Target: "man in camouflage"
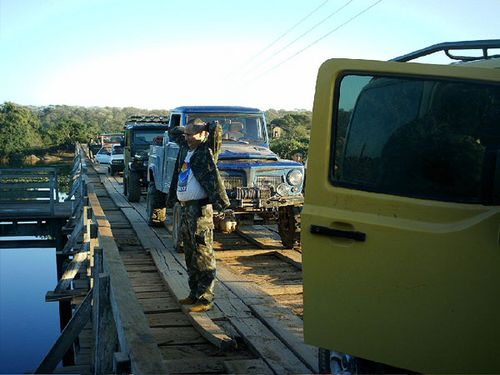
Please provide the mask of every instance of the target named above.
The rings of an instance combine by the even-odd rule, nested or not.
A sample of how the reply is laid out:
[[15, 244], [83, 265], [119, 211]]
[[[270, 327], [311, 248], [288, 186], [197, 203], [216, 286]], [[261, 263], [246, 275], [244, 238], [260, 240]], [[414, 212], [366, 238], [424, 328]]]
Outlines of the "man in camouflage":
[[217, 124], [212, 124], [210, 128], [202, 119], [195, 119], [189, 121], [186, 127], [175, 127], [169, 131], [169, 137], [180, 146], [170, 188], [168, 199], [168, 204], [171, 208], [175, 202], [179, 200], [181, 208], [180, 237], [183, 241], [186, 265], [188, 272], [190, 292], [189, 296], [179, 301], [181, 304], [192, 305], [190, 312], [201, 312], [210, 310], [213, 306], [216, 266], [216, 262], [213, 250], [213, 209], [221, 210], [229, 206], [229, 201], [216, 164], [217, 157], [209, 146], [208, 138], [210, 132], [220, 131]]

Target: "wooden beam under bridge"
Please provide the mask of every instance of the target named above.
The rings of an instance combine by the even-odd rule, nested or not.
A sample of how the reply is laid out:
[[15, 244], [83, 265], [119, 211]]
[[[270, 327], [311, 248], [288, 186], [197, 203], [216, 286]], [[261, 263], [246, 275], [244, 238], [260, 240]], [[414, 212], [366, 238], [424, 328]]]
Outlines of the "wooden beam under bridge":
[[32, 248], [52, 248], [56, 247], [56, 241], [52, 239], [48, 240], [41, 240], [35, 238], [31, 240], [0, 240], [0, 248], [6, 249], [7, 248], [23, 249]]

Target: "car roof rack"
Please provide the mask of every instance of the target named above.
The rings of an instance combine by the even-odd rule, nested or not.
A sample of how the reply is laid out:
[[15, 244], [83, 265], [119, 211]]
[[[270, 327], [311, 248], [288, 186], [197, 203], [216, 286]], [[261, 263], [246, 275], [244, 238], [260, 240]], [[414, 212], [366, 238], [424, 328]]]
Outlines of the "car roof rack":
[[[459, 41], [457, 42], [446, 42], [433, 45], [390, 60], [390, 61], [403, 62], [407, 62], [418, 58], [442, 51], [451, 59], [465, 62], [466, 61], [470, 61], [486, 59], [500, 57], [500, 55], [490, 55], [488, 52], [489, 49], [500, 48], [500, 39], [493, 39], [491, 40]], [[482, 51], [482, 56], [461, 56], [450, 53], [451, 50], [478, 50]]]
[[169, 120], [170, 119], [166, 116], [156, 115], [132, 115], [127, 118], [126, 122], [127, 124], [134, 123], [153, 123], [168, 124]]

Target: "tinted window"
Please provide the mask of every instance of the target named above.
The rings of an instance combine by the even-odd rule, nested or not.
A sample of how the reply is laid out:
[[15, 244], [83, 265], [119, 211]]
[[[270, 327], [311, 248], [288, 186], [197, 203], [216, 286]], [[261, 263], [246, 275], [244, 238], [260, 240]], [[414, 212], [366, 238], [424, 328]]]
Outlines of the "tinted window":
[[497, 154], [500, 149], [500, 87], [462, 81], [427, 80], [389, 77], [373, 77], [350, 75], [343, 78], [340, 85], [340, 93], [336, 115], [336, 129], [334, 139], [334, 154], [331, 173], [333, 183], [362, 190], [449, 201], [469, 202], [488, 201], [494, 187]]
[[169, 126], [172, 127], [179, 126], [181, 121], [181, 115], [175, 114], [174, 113], [171, 117], [169, 122]]

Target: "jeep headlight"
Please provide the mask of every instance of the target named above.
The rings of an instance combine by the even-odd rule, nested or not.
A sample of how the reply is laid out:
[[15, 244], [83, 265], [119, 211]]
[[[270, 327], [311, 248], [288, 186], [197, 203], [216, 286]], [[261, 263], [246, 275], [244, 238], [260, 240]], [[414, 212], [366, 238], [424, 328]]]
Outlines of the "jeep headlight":
[[284, 183], [281, 184], [276, 187], [276, 193], [281, 196], [283, 197], [291, 195], [290, 194], [290, 186]]
[[296, 170], [293, 170], [288, 173], [286, 178], [288, 183], [293, 186], [297, 186], [301, 184], [303, 181], [303, 174], [300, 170], [294, 169]]

